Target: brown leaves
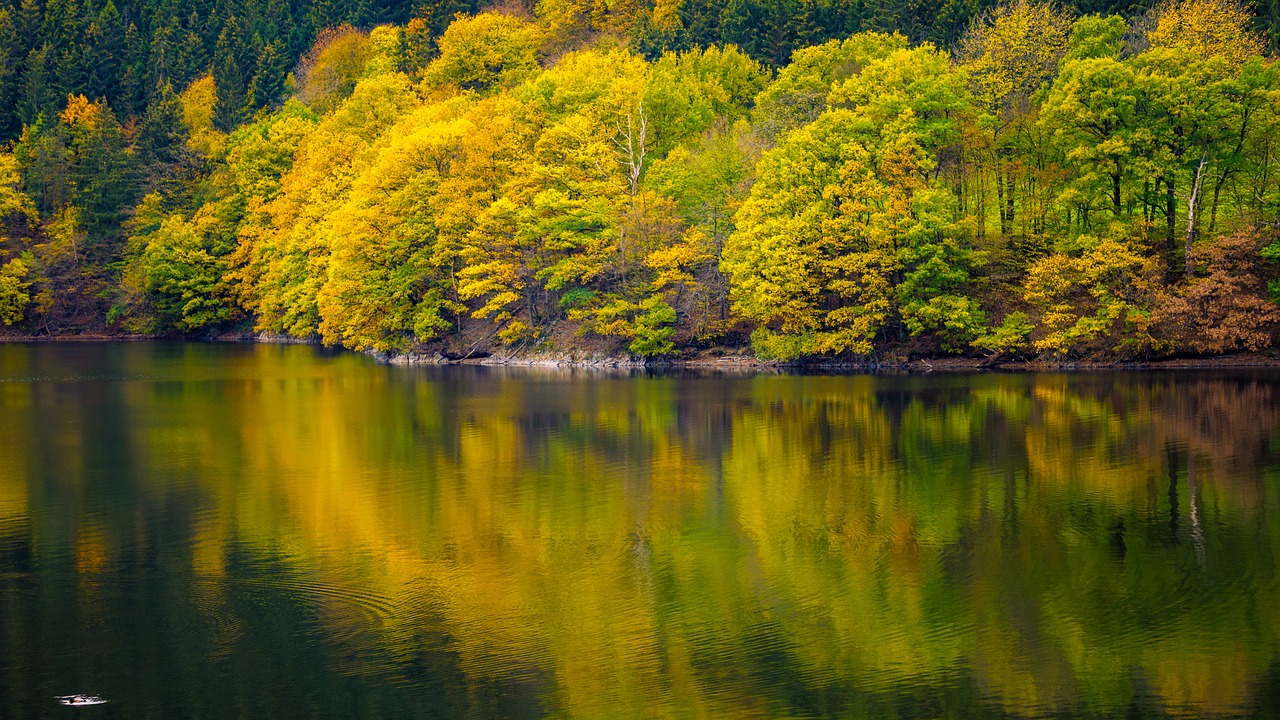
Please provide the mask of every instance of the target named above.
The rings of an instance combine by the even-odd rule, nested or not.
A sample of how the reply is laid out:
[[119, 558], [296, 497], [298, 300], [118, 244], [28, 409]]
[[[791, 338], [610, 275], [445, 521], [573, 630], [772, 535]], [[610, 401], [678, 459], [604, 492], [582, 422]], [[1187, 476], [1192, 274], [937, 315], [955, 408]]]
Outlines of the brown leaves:
[[1276, 274], [1274, 270], [1265, 266], [1258, 252], [1266, 243], [1263, 237], [1251, 227], [1200, 244], [1192, 250], [1192, 261], [1204, 274], [1194, 277], [1161, 305], [1153, 315], [1153, 320], [1179, 350], [1201, 353], [1218, 353], [1242, 350], [1256, 350], [1270, 345], [1280, 321], [1280, 308], [1267, 297], [1267, 278]]

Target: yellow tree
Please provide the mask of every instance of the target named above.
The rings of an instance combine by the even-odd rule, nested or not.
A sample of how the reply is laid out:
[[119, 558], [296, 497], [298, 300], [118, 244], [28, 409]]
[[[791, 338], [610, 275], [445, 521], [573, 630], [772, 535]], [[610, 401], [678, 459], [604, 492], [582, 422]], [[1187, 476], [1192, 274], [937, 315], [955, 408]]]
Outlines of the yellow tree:
[[445, 179], [463, 169], [457, 163], [461, 138], [477, 130], [466, 115], [473, 102], [464, 96], [447, 102], [424, 106], [394, 126], [374, 151], [377, 156], [363, 168], [342, 205], [330, 216], [332, 251], [328, 275], [316, 298], [323, 341], [357, 349], [402, 350], [414, 343], [429, 340], [451, 327], [449, 317], [461, 309], [452, 299], [450, 252], [441, 245], [433, 200]]
[[[1019, 134], [1035, 129], [1036, 103], [1032, 103], [1033, 96], [1053, 80], [1060, 60], [1067, 50], [1072, 24], [1069, 14], [1054, 3], [1034, 0], [1013, 0], [974, 20], [962, 41], [958, 53], [968, 74], [975, 104], [985, 113], [981, 125], [985, 130], [984, 139], [996, 190], [996, 201], [1002, 237], [1012, 233], [1017, 206], [1018, 185], [1036, 182], [1034, 175], [1021, 170], [1025, 153], [1018, 152], [1017, 142]], [[979, 203], [979, 221], [985, 220], [985, 203]]]
[[469, 17], [459, 16], [438, 40], [439, 56], [426, 69], [427, 82], [440, 85], [453, 85], [464, 89], [485, 92], [491, 89], [514, 85], [536, 74], [539, 69], [538, 60], [544, 32], [537, 26], [515, 16], [488, 12]]
[[245, 253], [247, 264], [253, 265], [254, 288], [245, 294], [246, 307], [257, 315], [259, 329], [305, 337], [318, 332], [320, 318], [316, 295], [328, 276], [333, 239], [341, 224], [331, 215], [345, 200], [354, 180], [373, 155], [369, 149], [404, 114], [421, 103], [407, 78], [400, 74], [376, 76], [359, 82], [350, 97], [301, 139], [292, 168], [280, 181], [280, 193], [262, 208], [270, 219], [264, 226], [249, 228], [250, 237], [241, 239], [251, 248]]
[[965, 226], [949, 193], [934, 184], [938, 150], [956, 141], [958, 117], [967, 111], [963, 80], [951, 70], [949, 57], [926, 46], [913, 50], [898, 50], [835, 88], [829, 101], [834, 106], [811, 124], [789, 133], [778, 147], [762, 156], [755, 185], [736, 217], [737, 229], [726, 244], [721, 267], [731, 279], [736, 310], [759, 324], [752, 338], [759, 353], [785, 359], [808, 355], [869, 354], [880, 333], [898, 330], [898, 336], [927, 333], [946, 347], [963, 347], [984, 320], [974, 301], [963, 294], [972, 259], [960, 241]]
[[464, 249], [465, 266], [460, 273], [460, 297], [481, 302], [474, 315], [492, 318], [500, 324], [499, 337], [510, 344], [542, 335], [569, 311], [588, 310], [600, 304], [612, 278], [625, 274], [626, 256], [619, 219], [636, 194], [644, 155], [642, 94], [645, 87], [645, 63], [627, 51], [604, 49], [572, 53], [513, 93], [524, 105], [523, 115], [529, 124], [527, 155], [512, 165], [498, 197], [479, 217]]
[[1238, 68], [1251, 58], [1264, 55], [1267, 47], [1265, 37], [1254, 29], [1254, 17], [1244, 6], [1233, 0], [1166, 0], [1153, 11], [1154, 22], [1145, 37], [1152, 47], [1176, 48], [1188, 51], [1188, 56], [1202, 58], [1220, 57]]
[[[19, 257], [12, 257], [15, 250], [9, 247], [9, 238], [0, 234], [0, 309], [0, 321], [7, 325], [12, 325], [22, 320], [31, 299], [29, 289], [31, 284], [28, 279], [31, 267]], [[0, 152], [0, 221], [7, 231], [15, 220], [24, 224], [35, 222], [38, 218], [34, 204], [21, 188], [21, 177], [17, 160], [10, 152]]]

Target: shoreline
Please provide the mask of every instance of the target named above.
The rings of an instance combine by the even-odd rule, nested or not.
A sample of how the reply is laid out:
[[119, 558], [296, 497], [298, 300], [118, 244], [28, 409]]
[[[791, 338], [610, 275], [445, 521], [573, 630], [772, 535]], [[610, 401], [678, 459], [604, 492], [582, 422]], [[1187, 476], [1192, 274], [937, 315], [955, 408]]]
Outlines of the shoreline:
[[[624, 356], [597, 355], [574, 352], [501, 355], [497, 354], [460, 358], [438, 353], [398, 353], [347, 350], [367, 355], [384, 364], [400, 366], [435, 366], [466, 365], [492, 367], [581, 368], [632, 370], [699, 370], [801, 372], [906, 372], [910, 373], [1043, 372], [1127, 370], [1188, 370], [1280, 368], [1280, 351], [1269, 349], [1205, 356], [1189, 356], [1144, 360], [1103, 360], [1091, 359], [1059, 360], [1006, 360], [993, 363], [987, 358], [944, 356], [889, 361], [821, 360], [808, 362], [763, 360], [742, 351], [702, 351], [687, 357], [648, 360]], [[194, 337], [151, 335], [131, 335], [87, 334], [48, 336], [0, 335], [0, 343], [40, 343], [147, 342], [165, 341], [217, 343], [321, 345], [318, 341], [263, 333], [247, 333]]]

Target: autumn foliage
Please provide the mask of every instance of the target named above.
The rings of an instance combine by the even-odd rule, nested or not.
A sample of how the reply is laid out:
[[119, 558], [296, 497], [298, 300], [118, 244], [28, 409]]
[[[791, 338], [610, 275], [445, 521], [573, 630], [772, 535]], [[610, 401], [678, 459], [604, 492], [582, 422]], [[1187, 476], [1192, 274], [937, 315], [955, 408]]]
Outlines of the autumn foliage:
[[899, 357], [910, 354], [1126, 358], [1267, 348], [1277, 319], [1270, 231], [1280, 211], [1280, 74], [1246, 12], [1226, 0], [1168, 0], [1140, 18], [1075, 14], [1057, 3], [1015, 0], [972, 18], [951, 49], [891, 32], [862, 32], [796, 49], [775, 72], [758, 60], [761, 49], [730, 44], [655, 53], [619, 13], [639, 12], [652, 32], [681, 33], [683, 7], [539, 3], [534, 11], [462, 13], [436, 34], [423, 19], [405, 26], [329, 26], [279, 87], [285, 101], [255, 110], [235, 83], [267, 88], [270, 67], [249, 74], [228, 31], [215, 72], [161, 93], [144, 119], [123, 126], [104, 102], [72, 95], [61, 113], [27, 126], [11, 153], [0, 155], [0, 195], [10, 240], [0, 246], [3, 321], [28, 331], [99, 322], [127, 331], [187, 333], [251, 329], [376, 351], [505, 352], [575, 349], [659, 357], [698, 347], [752, 345], [756, 354], [777, 359]]

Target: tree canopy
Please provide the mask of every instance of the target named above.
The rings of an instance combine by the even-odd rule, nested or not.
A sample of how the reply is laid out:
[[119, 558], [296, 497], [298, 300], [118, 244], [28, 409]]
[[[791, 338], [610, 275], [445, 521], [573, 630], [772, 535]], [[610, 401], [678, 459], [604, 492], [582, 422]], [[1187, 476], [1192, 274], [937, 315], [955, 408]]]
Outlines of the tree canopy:
[[188, 18], [109, 2], [89, 12], [73, 0], [51, 0], [40, 13], [0, 9], [0, 50], [22, 58], [0, 82], [13, 103], [11, 147], [0, 155], [0, 198], [6, 230], [0, 253], [0, 320], [27, 332], [99, 327], [150, 333], [256, 330], [381, 351], [491, 352], [583, 347], [647, 356], [750, 343], [761, 356], [786, 359], [954, 353], [1131, 356], [1265, 347], [1275, 331], [1280, 187], [1273, 140], [1280, 135], [1280, 80], [1261, 21], [1229, 0], [1170, 0], [1128, 18], [1029, 0], [929, 20], [896, 11], [859, 15], [822, 6], [729, 4], [714, 23], [697, 5], [597, 6], [546, 0], [532, 10], [492, 9], [440, 21], [443, 5], [412, 9], [357, 2], [348, 10], [242, 5]]

